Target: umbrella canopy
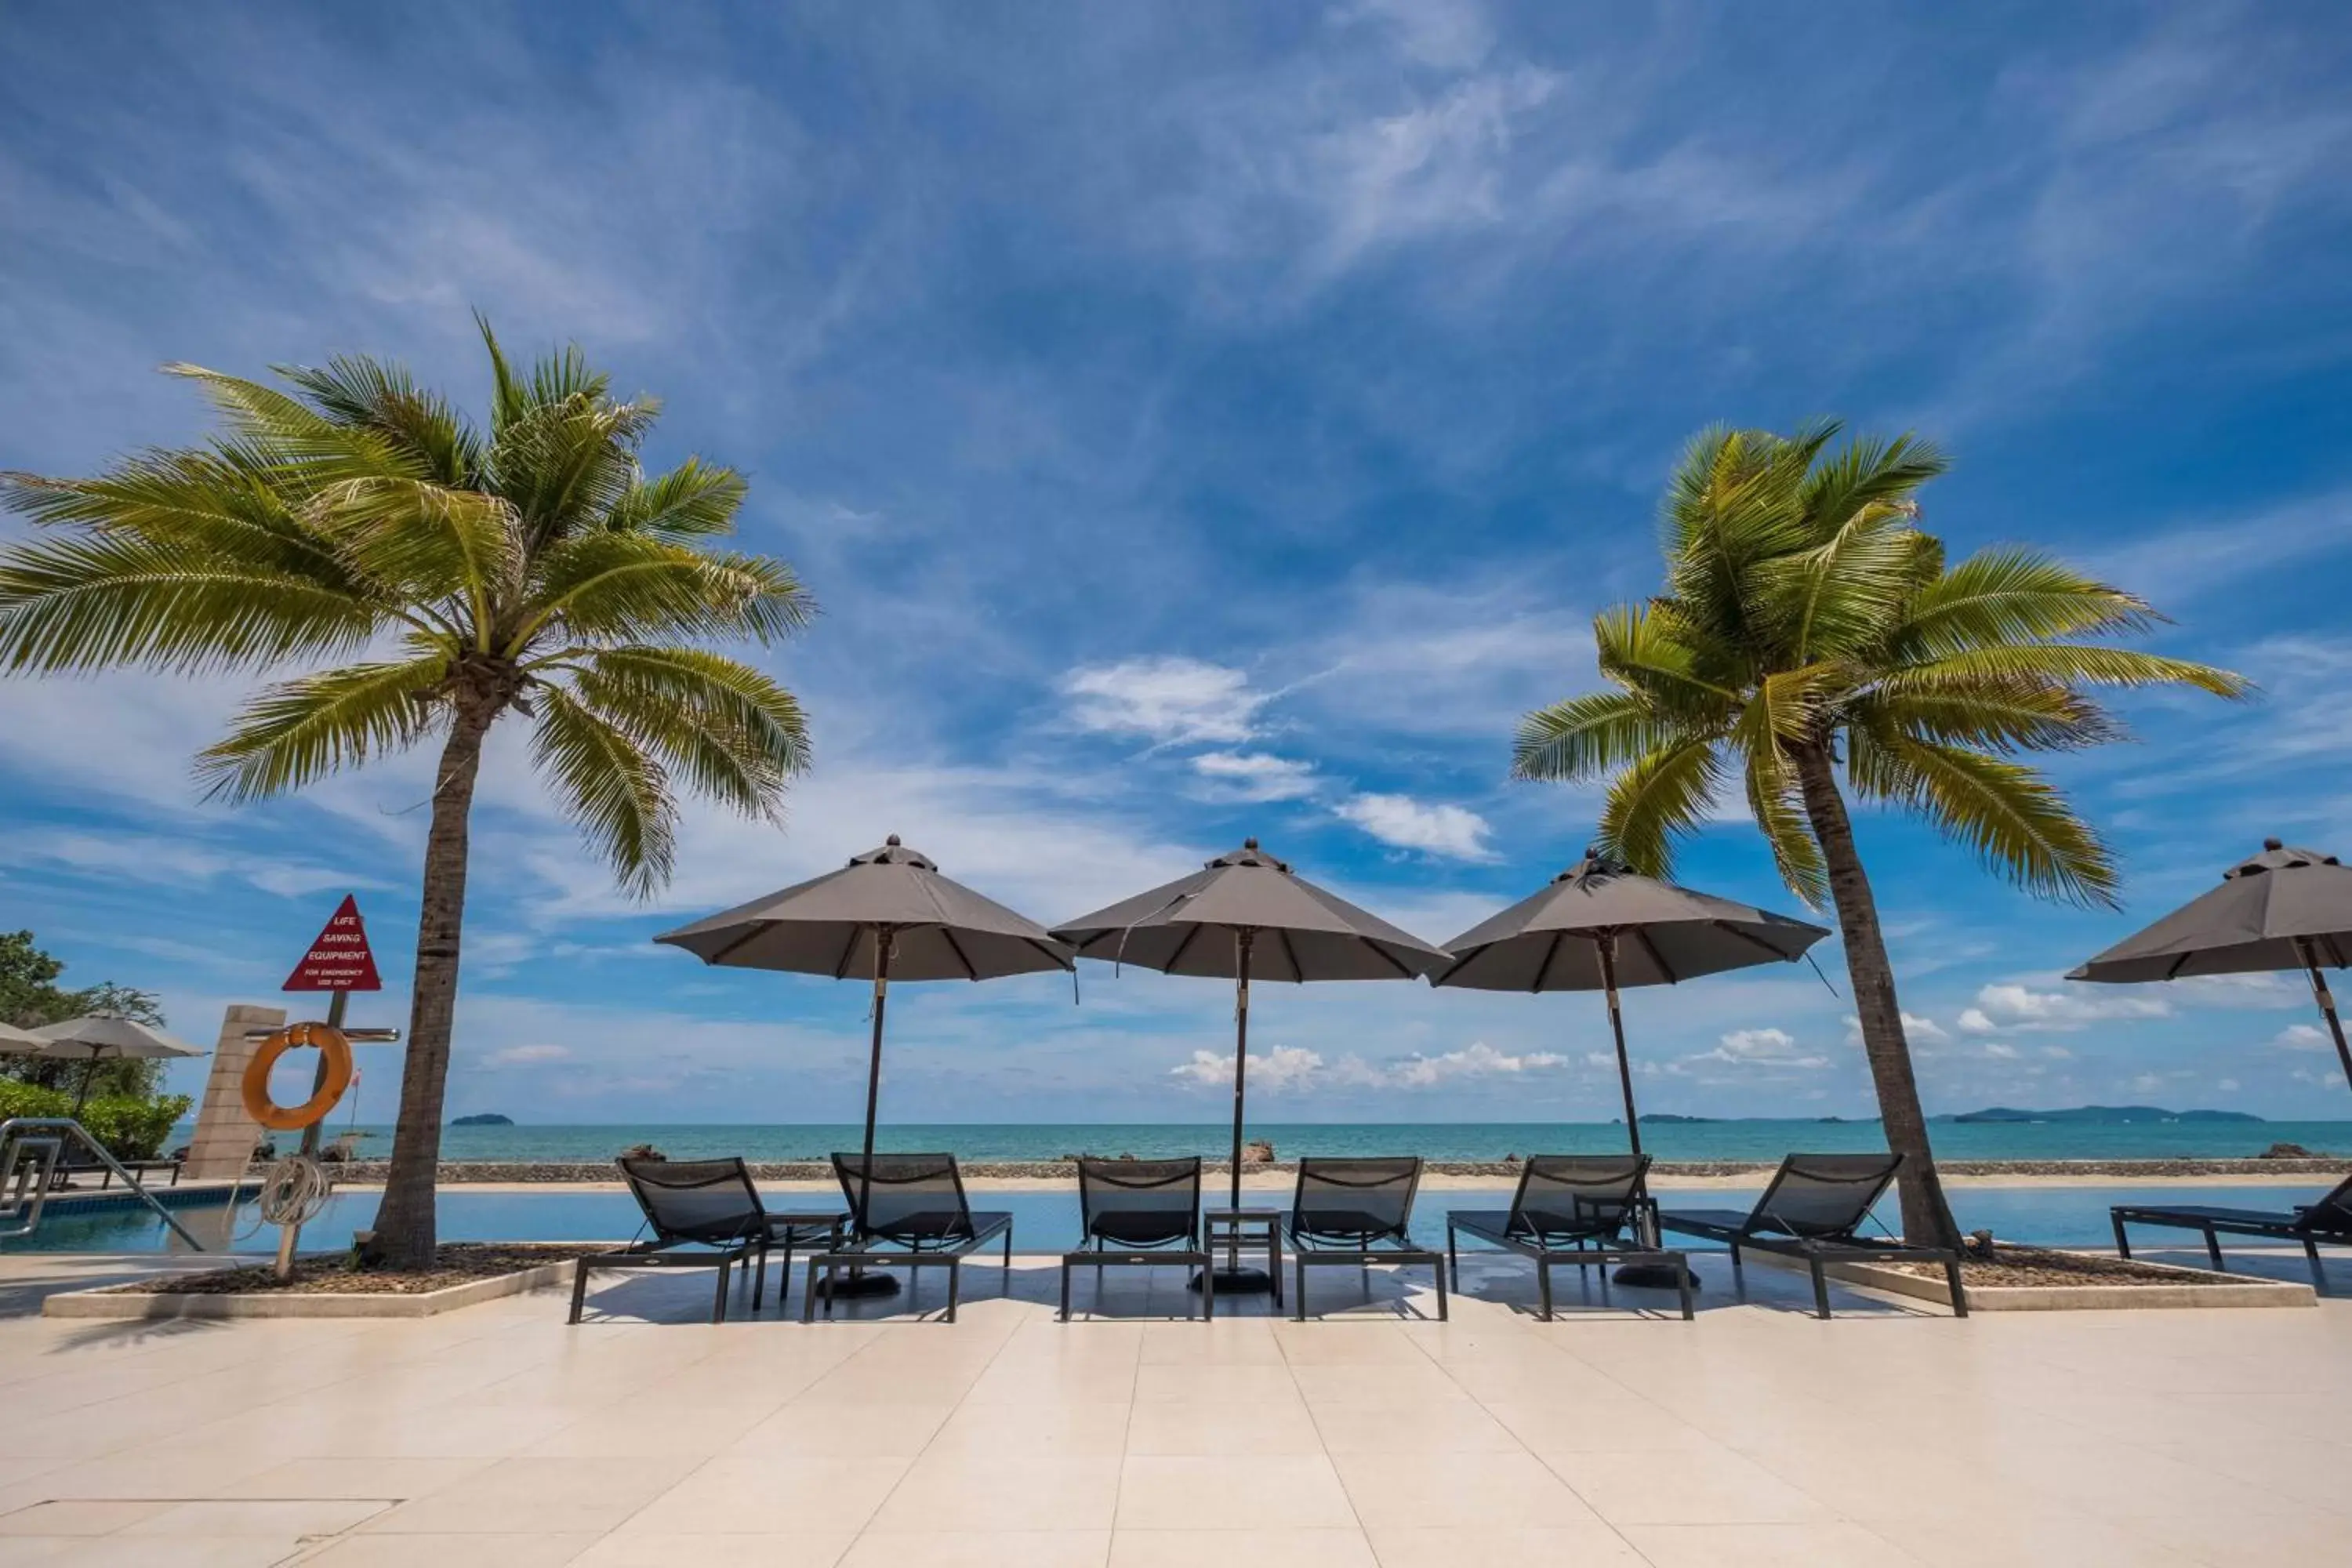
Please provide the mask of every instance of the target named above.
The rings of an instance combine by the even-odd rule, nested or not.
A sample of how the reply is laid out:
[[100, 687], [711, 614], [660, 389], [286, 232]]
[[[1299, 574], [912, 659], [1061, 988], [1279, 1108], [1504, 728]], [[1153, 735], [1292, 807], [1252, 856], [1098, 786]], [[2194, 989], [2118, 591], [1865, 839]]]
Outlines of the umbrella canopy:
[[845, 868], [654, 938], [695, 953], [709, 964], [845, 977], [870, 973], [873, 980], [872, 1029], [858, 1220], [863, 1223], [875, 1142], [887, 987], [890, 980], [982, 979], [1076, 967], [1071, 952], [1040, 925], [939, 874], [936, 864], [892, 834], [884, 847], [852, 858]]
[[2352, 871], [2334, 856], [2288, 846], [2270, 837], [2262, 853], [2223, 871], [2221, 884], [2070, 972], [2067, 979], [2086, 982], [2135, 983], [2242, 973], [2300, 971], [2307, 974], [2348, 1079], [2352, 1080], [2352, 1054], [2322, 971], [2326, 967], [2345, 968], [2352, 950]]
[[205, 1055], [204, 1051], [134, 1020], [110, 1015], [93, 1015], [37, 1027], [32, 1033], [44, 1042], [37, 1053], [45, 1057], [81, 1059], [85, 1065], [72, 1115], [78, 1120], [87, 1100], [99, 1060], [112, 1058], [181, 1058]]
[[1201, 871], [1056, 927], [1054, 934], [1086, 957], [1185, 975], [1234, 979], [1236, 985], [1236, 1053], [1230, 1191], [1234, 1206], [1240, 1207], [1249, 984], [1254, 977], [1292, 982], [1336, 980], [1410, 980], [1446, 963], [1447, 953], [1295, 875], [1289, 865], [1263, 850], [1253, 837], [1240, 849], [1209, 861]]
[[656, 937], [656, 942], [687, 949], [710, 964], [845, 977], [874, 973], [881, 932], [891, 933], [888, 975], [898, 980], [982, 979], [1075, 967], [1069, 952], [1037, 923], [940, 874], [934, 862], [891, 835], [883, 847], [854, 857], [845, 868]]
[[201, 1048], [186, 1044], [151, 1026], [128, 1018], [107, 1015], [94, 1015], [37, 1027], [32, 1032], [47, 1043], [40, 1054], [68, 1058], [190, 1058], [205, 1054]]
[[0, 1022], [0, 1054], [29, 1054], [37, 1053], [45, 1049], [48, 1042], [29, 1031]]
[[1590, 848], [1584, 858], [1541, 889], [1448, 942], [1454, 960], [1432, 976], [1433, 985], [1534, 992], [1598, 990], [1606, 991], [1633, 1152], [1642, 1152], [1618, 993], [1621, 987], [1668, 984], [1771, 962], [1793, 962], [1829, 932], [1825, 928], [1638, 875]]
[[[1240, 850], [1212, 859], [1198, 872], [1058, 926], [1053, 933], [1085, 956], [1182, 975], [1235, 979], [1245, 950], [1253, 978], [1289, 982], [1414, 978], [1447, 962], [1447, 953], [1301, 878], [1250, 837]], [[1215, 932], [1255, 932], [1249, 944], [1213, 939]]]

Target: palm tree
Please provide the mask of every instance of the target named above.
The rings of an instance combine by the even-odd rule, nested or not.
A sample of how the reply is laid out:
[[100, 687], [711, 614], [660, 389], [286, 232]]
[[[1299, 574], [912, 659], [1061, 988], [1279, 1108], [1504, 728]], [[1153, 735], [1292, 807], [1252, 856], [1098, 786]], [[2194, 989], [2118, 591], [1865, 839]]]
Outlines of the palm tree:
[[1594, 622], [1600, 671], [1612, 686], [1527, 715], [1516, 736], [1515, 777], [1567, 782], [1612, 775], [1601, 830], [1607, 846], [1646, 874], [1665, 875], [1676, 839], [1696, 831], [1735, 773], [1787, 884], [1811, 905], [1834, 904], [1888, 1146], [1904, 1156], [1903, 1225], [1912, 1241], [1954, 1247], [1958, 1236], [1937, 1175], [1875, 902], [1850, 818], [1847, 796], [1917, 814], [2031, 893], [2082, 903], [2113, 905], [2117, 875], [2108, 850], [2050, 782], [2018, 753], [2074, 751], [2118, 738], [2119, 726], [2085, 689], [2179, 684], [2232, 699], [2250, 689], [2235, 674], [2091, 640], [2142, 631], [2161, 619], [2146, 602], [2026, 548], [1992, 548], [1948, 567], [1941, 542], [1916, 528], [1918, 489], [1948, 466], [1937, 450], [1911, 437], [1856, 439], [1825, 457], [1838, 426], [1823, 424], [1789, 437], [1715, 429], [1696, 439], [1670, 483], [1664, 509], [1665, 592], [1644, 604], [1610, 608]]
[[587, 840], [635, 895], [650, 894], [670, 872], [677, 784], [753, 816], [771, 816], [808, 756], [802, 709], [766, 674], [703, 646], [719, 638], [772, 642], [804, 626], [814, 605], [782, 563], [720, 548], [746, 489], [738, 474], [693, 458], [648, 479], [637, 458], [658, 404], [613, 397], [609, 381], [572, 347], [519, 374], [481, 321], [493, 384], [488, 426], [479, 427], [395, 365], [363, 357], [276, 370], [288, 390], [186, 365], [166, 366], [207, 392], [223, 427], [202, 447], [142, 453], [91, 479], [0, 478], [9, 504], [58, 533], [0, 552], [0, 669], [51, 674], [131, 665], [183, 672], [310, 668], [257, 694], [196, 765], [209, 795], [241, 802], [292, 792], [338, 770], [438, 738], [398, 1127], [376, 1234], [390, 1266], [422, 1268], [436, 1255], [435, 1187], [467, 874], [469, 813], [487, 735], [510, 711], [530, 721], [533, 762]]

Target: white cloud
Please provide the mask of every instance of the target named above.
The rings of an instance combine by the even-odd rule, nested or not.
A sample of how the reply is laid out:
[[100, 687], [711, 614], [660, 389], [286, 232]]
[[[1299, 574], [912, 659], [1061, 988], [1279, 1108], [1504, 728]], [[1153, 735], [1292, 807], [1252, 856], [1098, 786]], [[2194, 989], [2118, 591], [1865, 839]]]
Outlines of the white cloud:
[[1266, 802], [1303, 798], [1314, 795], [1318, 787], [1315, 767], [1309, 763], [1261, 752], [1202, 752], [1191, 760], [1194, 771], [1223, 786], [1232, 798], [1253, 802]]
[[1981, 1048], [1981, 1054], [1988, 1058], [1999, 1060], [2016, 1059], [2021, 1054], [2016, 1047], [1999, 1042], [1988, 1042]]
[[2240, 1081], [2232, 1078], [2223, 1078], [2217, 1080], [2216, 1087], [2218, 1090], [2224, 1092], [2237, 1092], [2241, 1087]]
[[1713, 1061], [1731, 1065], [1813, 1070], [1830, 1066], [1828, 1057], [1805, 1051], [1794, 1036], [1776, 1026], [1732, 1030], [1721, 1036], [1717, 1047], [1684, 1058], [1686, 1062]]
[[1565, 1066], [1567, 1058], [1552, 1052], [1531, 1052], [1514, 1056], [1498, 1050], [1481, 1040], [1464, 1048], [1434, 1056], [1415, 1055], [1395, 1065], [1391, 1075], [1400, 1085], [1417, 1087], [1435, 1085], [1451, 1079], [1524, 1074]]
[[[1324, 1059], [1319, 1053], [1305, 1047], [1281, 1047], [1251, 1054], [1247, 1079], [1249, 1089], [1276, 1091], [1307, 1087], [1324, 1069]], [[1194, 1051], [1190, 1059], [1171, 1070], [1171, 1075], [1202, 1088], [1230, 1087], [1233, 1081], [1234, 1060], [1233, 1053], [1203, 1049]]]
[[[1920, 1041], [1939, 1042], [1948, 1041], [1951, 1037], [1944, 1027], [1929, 1016], [1904, 1012], [1900, 1016], [1906, 1038], [1915, 1044]], [[1858, 1015], [1847, 1014], [1844, 1018], [1849, 1043], [1858, 1043], [1863, 1037]]]
[[553, 1043], [531, 1043], [510, 1047], [493, 1052], [485, 1059], [488, 1065], [495, 1067], [530, 1065], [567, 1060], [573, 1055], [568, 1047]]
[[1365, 793], [1352, 796], [1334, 808], [1336, 815], [1384, 843], [1448, 858], [1486, 862], [1497, 858], [1486, 841], [1491, 830], [1484, 816], [1453, 805], [1425, 805], [1405, 795]]
[[1963, 1011], [1958, 1021], [1962, 1031], [1979, 1034], [2010, 1031], [2076, 1031], [2095, 1021], [2169, 1017], [2172, 1005], [2162, 998], [2126, 994], [2089, 995], [2068, 992], [2040, 992], [2017, 984], [1991, 984], [1981, 987], [1977, 995], [1977, 1005]]
[[1142, 735], [1160, 744], [1214, 743], [1234, 745], [1255, 735], [1255, 717], [1270, 698], [1251, 689], [1247, 676], [1241, 670], [1181, 656], [1135, 659], [1074, 669], [1063, 677], [1062, 690], [1073, 700], [1069, 720], [1082, 729], [1106, 733]]
[[2282, 1029], [2273, 1037], [2271, 1043], [2276, 1047], [2298, 1051], [2330, 1051], [2334, 1048], [2331, 1037], [2322, 1028], [2307, 1024], [2295, 1024]]

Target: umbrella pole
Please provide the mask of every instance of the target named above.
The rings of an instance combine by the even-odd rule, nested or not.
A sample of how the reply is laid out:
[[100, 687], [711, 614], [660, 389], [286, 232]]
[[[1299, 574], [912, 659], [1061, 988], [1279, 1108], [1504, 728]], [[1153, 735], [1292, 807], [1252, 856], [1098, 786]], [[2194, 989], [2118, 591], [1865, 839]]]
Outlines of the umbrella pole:
[[[1229, 1183], [1230, 1207], [1236, 1212], [1242, 1208], [1242, 1170], [1250, 962], [1255, 933], [1252, 928], [1235, 928], [1236, 959], [1236, 1056]], [[1206, 1240], [1216, 1292], [1221, 1295], [1270, 1290], [1274, 1287], [1271, 1277], [1261, 1269], [1239, 1267], [1239, 1225], [1233, 1222], [1228, 1228], [1227, 1268], [1215, 1270], [1213, 1237]], [[1200, 1289], [1202, 1281], [1196, 1276], [1192, 1288]]]
[[1616, 937], [1612, 931], [1598, 938], [1596, 943], [1617, 1059], [1624, 1112], [1632, 1153], [1638, 1157], [1643, 1153], [1639, 1131], [1635, 1099], [1625, 1038], [1615, 965]]
[[[1638, 1127], [1638, 1117], [1623, 1026], [1615, 963], [1617, 936], [1612, 931], [1599, 937], [1596, 942], [1614, 1043], [1631, 1152], [1638, 1160], [1643, 1152]], [[1622, 1265], [1612, 1277], [1617, 1283], [1635, 1287], [1677, 1289], [1680, 1283], [1673, 1264], [1636, 1264]], [[1645, 1202], [1635, 1216], [1635, 1238], [1645, 1247], [1658, 1247], [1660, 1240], [1654, 1206]], [[1689, 1277], [1694, 1287], [1698, 1283], [1695, 1272]]]
[[[895, 944], [895, 930], [887, 924], [875, 927], [875, 969], [868, 1088], [856, 1205], [852, 1225], [862, 1231], [869, 1207], [872, 1162], [875, 1152], [880, 1073], [890, 957]], [[893, 1277], [853, 1268], [847, 1277], [834, 1277], [813, 1287], [823, 1294], [838, 1299], [896, 1294], [899, 1285]], [[790, 1286], [787, 1279], [779, 1289], [779, 1309]]]
[[78, 1094], [71, 1115], [74, 1121], [79, 1121], [91, 1089], [101, 1047], [93, 1046], [81, 1076]]
[[2347, 1046], [2347, 1036], [2332, 994], [2308, 939], [2297, 938], [2295, 943], [2299, 956], [2303, 959], [2314, 993], [2315, 1001], [2326, 1019], [2348, 1084], [2352, 1084], [2352, 1046]]
[[1247, 1046], [1250, 962], [1254, 932], [1244, 928], [1236, 930], [1236, 1061], [1233, 1107], [1230, 1182], [1231, 1206], [1238, 1210], [1242, 1199], [1241, 1171], [1243, 1156], [1244, 1088]]

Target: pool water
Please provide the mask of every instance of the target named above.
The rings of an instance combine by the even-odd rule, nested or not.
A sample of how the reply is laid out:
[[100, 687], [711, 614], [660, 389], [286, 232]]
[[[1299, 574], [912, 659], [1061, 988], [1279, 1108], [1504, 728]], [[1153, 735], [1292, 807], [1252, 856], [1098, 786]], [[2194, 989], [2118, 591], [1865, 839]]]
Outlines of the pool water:
[[[2120, 1204], [2206, 1203], [2284, 1211], [2323, 1195], [2322, 1186], [1957, 1187], [1948, 1192], [1963, 1229], [1990, 1228], [2004, 1239], [2058, 1247], [2105, 1247], [2113, 1244], [2107, 1209]], [[474, 1192], [454, 1187], [438, 1195], [439, 1231], [443, 1241], [611, 1241], [635, 1236], [643, 1217], [626, 1192]], [[11, 1251], [89, 1252], [185, 1250], [185, 1246], [144, 1208], [48, 1213], [35, 1237], [0, 1243], [0, 1257]], [[1016, 1250], [1059, 1251], [1077, 1244], [1079, 1218], [1076, 1192], [1024, 1191], [974, 1193], [974, 1206], [1013, 1213]], [[276, 1248], [277, 1230], [261, 1223], [252, 1204], [182, 1206], [174, 1213], [210, 1251], [269, 1252]], [[338, 1250], [373, 1222], [379, 1196], [374, 1190], [352, 1190], [331, 1196], [325, 1210], [303, 1233], [303, 1250]], [[1508, 1206], [1510, 1188], [1500, 1186], [1424, 1192], [1413, 1215], [1412, 1231], [1425, 1244], [1443, 1245], [1446, 1209]], [[1761, 1188], [1664, 1192], [1664, 1205], [1747, 1209]], [[772, 1208], [825, 1207], [815, 1194], [770, 1194]], [[1877, 1216], [1892, 1229], [1900, 1227], [1896, 1205], [1890, 1195]]]

